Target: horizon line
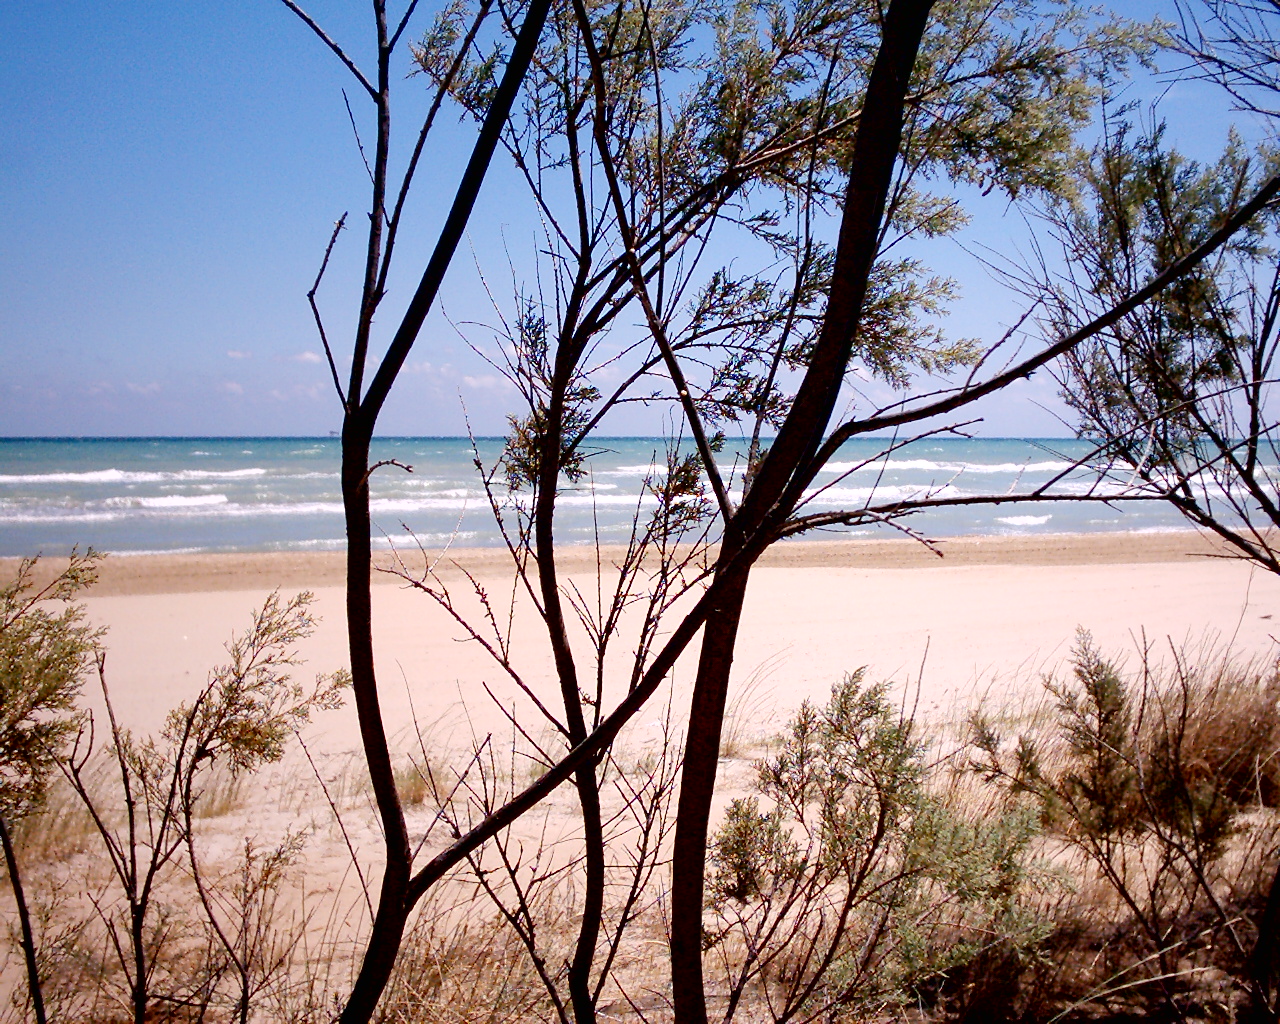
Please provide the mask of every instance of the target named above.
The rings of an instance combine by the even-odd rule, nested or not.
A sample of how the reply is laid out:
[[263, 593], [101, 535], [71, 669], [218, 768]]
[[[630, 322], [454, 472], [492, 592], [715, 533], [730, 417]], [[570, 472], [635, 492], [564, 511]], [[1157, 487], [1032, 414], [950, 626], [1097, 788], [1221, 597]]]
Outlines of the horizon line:
[[[203, 434], [53, 435], [0, 435], [0, 442], [51, 441], [257, 441], [280, 440], [341, 441], [341, 435], [335, 432], [327, 434]], [[380, 440], [505, 441], [506, 435], [392, 434], [373, 436], [375, 442]], [[934, 437], [917, 439], [948, 442], [1016, 440], [1020, 441], [1081, 440], [1076, 436], [1068, 434], [1056, 435], [1004, 435], [961, 437]], [[615, 435], [595, 435], [596, 439], [603, 441], [648, 440], [670, 440], [665, 434], [619, 434]], [[892, 440], [894, 435], [867, 434], [849, 440]], [[749, 441], [745, 436], [726, 437], [726, 441]], [[759, 439], [763, 441], [776, 441], [776, 434]]]

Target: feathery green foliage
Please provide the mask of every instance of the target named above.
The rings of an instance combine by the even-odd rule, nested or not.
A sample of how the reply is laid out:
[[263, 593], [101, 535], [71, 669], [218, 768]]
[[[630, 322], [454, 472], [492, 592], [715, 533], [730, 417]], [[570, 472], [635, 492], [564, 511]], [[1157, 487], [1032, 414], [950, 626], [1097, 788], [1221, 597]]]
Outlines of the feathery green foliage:
[[1045, 686], [1053, 698], [1058, 748], [1051, 737], [1021, 735], [1011, 751], [983, 714], [971, 719], [977, 756], [973, 766], [988, 779], [1005, 782], [1017, 792], [1033, 794], [1041, 803], [1046, 821], [1084, 844], [1131, 841], [1166, 830], [1211, 860], [1221, 853], [1235, 817], [1250, 805], [1276, 801], [1276, 761], [1280, 753], [1280, 671], [1274, 666], [1237, 668], [1218, 658], [1196, 666], [1180, 654], [1170, 677], [1160, 678], [1146, 661], [1137, 679], [1128, 678], [1116, 661], [1102, 657], [1088, 632], [1081, 630], [1073, 652], [1073, 684], [1046, 680]]
[[[529, 410], [514, 419], [503, 464], [512, 487], [528, 485], [540, 461], [557, 455], [570, 482], [582, 472], [581, 440], [614, 401], [669, 401], [662, 388], [643, 390], [663, 369], [651, 341], [617, 343], [608, 336], [635, 300], [624, 238], [593, 148], [593, 131], [605, 133], [627, 208], [635, 251], [671, 348], [688, 368], [690, 399], [709, 427], [776, 428], [790, 406], [789, 382], [808, 362], [830, 283], [834, 251], [818, 225], [839, 210], [869, 69], [880, 43], [882, 5], [865, 0], [733, 0], [608, 4], [592, 0], [585, 5], [596, 32], [608, 105], [597, 112], [581, 30], [568, 6], [556, 8], [503, 141], [543, 218], [553, 278], [519, 290], [515, 314], [499, 328], [497, 366], [521, 390]], [[1088, 123], [1105, 79], [1153, 50], [1154, 33], [1071, 2], [965, 0], [937, 6], [914, 75], [898, 175], [888, 200], [883, 236], [851, 367], [903, 388], [920, 372], [939, 373], [975, 362], [981, 350], [972, 340], [946, 338], [939, 325], [956, 287], [917, 258], [889, 251], [900, 241], [949, 235], [968, 221], [960, 202], [932, 181], [972, 184], [1008, 194], [1063, 192], [1071, 178], [1073, 134]], [[448, 5], [414, 51], [417, 67], [477, 121], [483, 118], [507, 41], [502, 36], [464, 46], [463, 26], [476, 3]], [[549, 385], [558, 358], [575, 369], [562, 400], [559, 451], [547, 450]], [[734, 265], [699, 268], [714, 232], [736, 233]], [[595, 372], [609, 366], [631, 376], [638, 357], [642, 364], [620, 394], [592, 385]]]
[[891, 705], [885, 684], [866, 686], [861, 670], [834, 687], [824, 708], [805, 702], [790, 723], [780, 751], [757, 764], [755, 795], [732, 801], [712, 844], [708, 887], [711, 916], [704, 943], [721, 962], [732, 1009], [748, 988], [759, 984], [774, 1016], [785, 1019], [796, 1013], [838, 1019], [913, 999], [920, 985], [998, 945], [1016, 952], [1044, 936], [1048, 926], [1022, 904], [1022, 897], [1044, 874], [1030, 855], [1030, 843], [1040, 831], [1034, 813], [1016, 805], [975, 816], [948, 786], [945, 770], [931, 764], [914, 722]]
[[[1275, 803], [1277, 762], [1280, 757], [1280, 669], [1275, 662], [1241, 663], [1224, 654], [1175, 650], [1172, 666], [1158, 666], [1147, 648], [1136, 671], [1101, 656], [1088, 632], [1078, 633], [1072, 682], [1045, 681], [1053, 701], [1049, 729], [1021, 736], [1011, 748], [985, 716], [973, 718], [974, 767], [983, 777], [1017, 794], [1030, 795], [1049, 832], [1074, 847], [1123, 909], [1118, 934], [1101, 940], [1131, 950], [1115, 965], [1129, 990], [1143, 985], [1142, 998], [1161, 1004], [1163, 1012], [1184, 1013], [1190, 979], [1178, 966], [1202, 946], [1205, 958], [1217, 946], [1216, 963], [1236, 977], [1235, 991], [1265, 1005], [1269, 983], [1251, 963], [1252, 940], [1264, 941], [1258, 888], [1273, 870], [1278, 853], [1274, 827], [1250, 818], [1260, 804]], [[1235, 839], [1247, 850], [1243, 869], [1226, 865]], [[1227, 882], [1233, 870], [1252, 881]]]
[[[0, 588], [0, 816], [11, 823], [39, 803], [63, 742], [75, 727], [75, 705], [86, 672], [93, 663], [103, 631], [86, 623], [83, 607], [69, 603], [96, 579], [97, 556], [91, 549], [83, 554], [73, 551], [68, 564], [52, 581], [37, 587], [34, 578], [38, 559], [22, 559], [14, 578]], [[56, 602], [65, 606], [55, 613], [49, 605]]]
[[308, 608], [314, 596], [305, 591], [282, 603], [277, 591], [254, 614], [251, 628], [227, 644], [230, 661], [212, 671], [207, 685], [192, 704], [183, 704], [171, 711], [161, 735], [169, 750], [189, 755], [191, 770], [220, 759], [235, 775], [280, 760], [287, 739], [317, 711], [339, 708], [349, 679], [344, 671], [320, 676], [310, 690], [292, 679], [289, 671], [300, 663], [296, 643], [312, 634], [316, 623]]

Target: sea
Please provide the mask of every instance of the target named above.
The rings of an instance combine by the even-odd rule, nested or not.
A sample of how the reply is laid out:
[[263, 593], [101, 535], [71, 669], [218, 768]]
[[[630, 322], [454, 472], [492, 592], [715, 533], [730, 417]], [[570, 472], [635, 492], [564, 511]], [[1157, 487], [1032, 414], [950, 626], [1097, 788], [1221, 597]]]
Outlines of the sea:
[[[227, 437], [219, 438], [108, 438], [0, 439], [0, 556], [64, 554], [74, 546], [118, 554], [338, 550], [344, 545], [338, 438]], [[860, 438], [844, 446], [807, 494], [803, 512], [818, 513], [931, 495], [952, 498], [1020, 493], [1061, 474], [1090, 451], [1086, 443], [1069, 439], [944, 439], [921, 440], [883, 455], [886, 441]], [[387, 462], [371, 476], [371, 505], [377, 545], [484, 546], [502, 544], [494, 507], [511, 528], [528, 493], [510, 491], [500, 470], [486, 487], [477, 463], [491, 473], [504, 449], [499, 438], [389, 437], [374, 440], [372, 459]], [[665, 441], [658, 438], [599, 438], [576, 481], [565, 480], [558, 502], [557, 538], [566, 543], [619, 542], [655, 504], [650, 485], [667, 466]], [[1045, 502], [1015, 505], [965, 505], [920, 512], [900, 522], [922, 536], [1168, 531], [1187, 528], [1179, 515], [1162, 502], [1101, 504]], [[824, 529], [807, 537], [902, 535], [890, 524]], [[1056, 486], [1059, 493], [1084, 493], [1097, 483], [1094, 471], [1076, 468]], [[718, 457], [726, 471], [741, 466], [746, 445], [730, 443]]]

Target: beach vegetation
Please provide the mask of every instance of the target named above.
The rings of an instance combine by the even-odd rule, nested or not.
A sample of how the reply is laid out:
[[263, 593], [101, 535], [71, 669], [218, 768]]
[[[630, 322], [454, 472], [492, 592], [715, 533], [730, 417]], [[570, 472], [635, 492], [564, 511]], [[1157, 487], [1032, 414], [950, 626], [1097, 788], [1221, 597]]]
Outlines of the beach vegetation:
[[[740, 617], [754, 565], [773, 543], [825, 527], [888, 524], [924, 541], [906, 517], [951, 499], [942, 493], [867, 500], [820, 513], [806, 505], [816, 481], [852, 437], [888, 437], [879, 456], [836, 472], [836, 482], [918, 438], [963, 433], [973, 404], [1101, 337], [1118, 322], [1198, 280], [1195, 270], [1241, 240], [1280, 189], [1280, 177], [1250, 175], [1205, 214], [1188, 244], [1142, 266], [1079, 323], [1052, 323], [1006, 360], [1016, 329], [991, 346], [948, 336], [939, 325], [956, 287], [913, 253], [965, 223], [961, 197], [980, 191], [1049, 208], [1080, 188], [1076, 140], [1129, 67], [1150, 57], [1166, 33], [1068, 1], [974, 0], [702, 5], [531, 1], [518, 11], [484, 0], [446, 4], [424, 30], [414, 19], [420, 5], [372, 0], [373, 61], [365, 67], [293, 0], [281, 0], [349, 72], [371, 116], [359, 144], [371, 185], [350, 353], [336, 352], [316, 298], [347, 218], [338, 217], [309, 298], [343, 418], [341, 482], [347, 541], [346, 608], [352, 691], [383, 850], [360, 966], [339, 1011], [344, 1024], [374, 1020], [421, 900], [463, 870], [488, 896], [521, 941], [561, 1024], [593, 1024], [616, 979], [617, 952], [647, 878], [669, 862], [670, 1001], [679, 1024], [707, 1021], [703, 944], [712, 818]], [[379, 417], [433, 308], [494, 157], [500, 153], [524, 182], [540, 234], [532, 280], [513, 282], [514, 301], [494, 300], [492, 363], [523, 400], [498, 463], [475, 462], [513, 563], [510, 593], [443, 580], [433, 556], [411, 539], [390, 568], [446, 611], [517, 693], [511, 732], [534, 770], [519, 771], [483, 736], [428, 788], [423, 805], [448, 809], [449, 842], [429, 850], [410, 836], [405, 799], [423, 791], [397, 771], [381, 710], [373, 622], [370, 475], [404, 465], [370, 460]], [[592, 491], [591, 458], [611, 413], [633, 402], [663, 409], [671, 426], [617, 555], [599, 557], [594, 587], [566, 579], [558, 560], [557, 509], [568, 487]], [[448, 107], [475, 125], [475, 142], [413, 296], [381, 334], [394, 256], [417, 173], [430, 165], [437, 116]], [[686, 713], [680, 757], [669, 727], [649, 777], [628, 778], [612, 749], [624, 728], [669, 687], [678, 660], [696, 645], [699, 651]], [[528, 854], [514, 827], [566, 784], [576, 800], [576, 852], [552, 870], [553, 850]], [[430, 99], [407, 152], [392, 146], [392, 92], [397, 56], [407, 47]], [[539, 685], [510, 639], [520, 599], [536, 607], [554, 671], [551, 688]], [[959, 499], [974, 502], [1150, 500], [1150, 490], [1059, 493], [1062, 475], [1032, 490]], [[204, 909], [245, 992], [251, 981], [209, 905]], [[142, 749], [119, 757], [121, 784], [150, 772]], [[750, 438], [742, 466], [722, 464], [726, 431]], [[176, 857], [185, 827], [175, 824], [149, 856]], [[118, 875], [133, 917], [143, 890], [132, 868]], [[143, 983], [146, 954], [133, 953], [132, 986]], [[243, 770], [269, 759], [259, 738]], [[861, 380], [886, 389], [876, 401], [859, 392]]]
[[1145, 1001], [1151, 1010], [1185, 1020], [1204, 993], [1198, 974], [1220, 970], [1232, 979], [1227, 998], [1237, 1019], [1272, 1020], [1277, 1010], [1277, 909], [1270, 874], [1280, 867], [1280, 845], [1275, 816], [1277, 759], [1280, 755], [1280, 670], [1274, 660], [1242, 661], [1216, 650], [1173, 649], [1163, 665], [1148, 645], [1140, 649], [1136, 669], [1102, 655], [1086, 632], [1077, 637], [1071, 679], [1044, 681], [1050, 704], [1045, 728], [1006, 741], [983, 713], [973, 716], [973, 768], [985, 779], [1035, 807], [1045, 832], [1082, 860], [1071, 870], [1110, 891], [1127, 932], [1113, 936], [1101, 961], [1111, 973], [1085, 999], [1117, 995]]
[[[13, 834], [23, 821], [41, 808], [64, 745], [73, 734], [80, 717], [77, 704], [85, 676], [98, 653], [102, 632], [86, 622], [83, 607], [72, 602], [78, 593], [96, 580], [97, 555], [90, 549], [83, 554], [73, 550], [66, 565], [46, 581], [37, 582], [38, 558], [21, 559], [13, 578], [0, 585], [0, 840], [19, 923], [21, 947], [26, 969], [28, 996], [36, 1024], [45, 1024], [47, 1018], [43, 989], [47, 969], [38, 952]], [[50, 610], [61, 603], [60, 613]]]
[[982, 807], [948, 781], [949, 768], [914, 721], [891, 703], [886, 684], [866, 685], [859, 671], [835, 686], [825, 707], [804, 703], [786, 728], [780, 751], [756, 763], [755, 795], [733, 799], [712, 842], [708, 886], [710, 916], [701, 944], [716, 966], [725, 1022], [739, 1013], [754, 1020], [761, 1002], [772, 1020], [857, 1019], [932, 1000], [932, 982], [998, 948], [1006, 957], [1034, 947], [1052, 928], [1024, 903], [1027, 892], [1045, 884], [1048, 875], [1031, 846], [1041, 830], [1034, 814], [1016, 804]]
[[[721, 1020], [880, 1020], [1043, 1022], [1071, 1019], [1203, 1019], [1205, 1006], [1240, 1020], [1269, 1020], [1276, 992], [1271, 877], [1280, 862], [1280, 679], [1274, 659], [1242, 660], [1225, 647], [1139, 648], [1131, 665], [1080, 634], [1068, 676], [1045, 679], [1042, 705], [981, 708], [965, 732], [915, 715], [909, 697], [857, 670], [835, 684], [825, 704], [803, 703], [751, 762], [725, 761], [721, 782], [731, 793], [708, 843], [707, 911], [699, 941], [707, 968], [707, 1004]], [[31, 810], [16, 841], [32, 868], [29, 894], [50, 1020], [135, 1020], [131, 924], [141, 910], [148, 1020], [329, 1021], [339, 1012], [368, 935], [374, 900], [357, 847], [377, 820], [366, 790], [336, 795], [323, 779], [348, 764], [310, 761], [340, 828], [325, 843], [295, 811], [258, 821], [271, 799], [212, 818], [197, 809], [222, 791], [221, 770], [246, 779], [270, 762], [285, 769], [291, 790], [302, 787], [308, 763], [276, 761], [301, 717], [337, 700], [341, 679], [300, 688], [287, 677], [296, 660], [279, 642], [306, 632], [305, 606], [276, 601], [231, 646], [232, 658], [149, 739], [114, 728], [94, 758], [72, 738], [45, 801]], [[424, 897], [410, 923], [375, 1019], [415, 1024], [463, 1021], [572, 1020], [569, 968], [579, 939], [583, 853], [574, 799], [560, 799], [514, 821]], [[670, 941], [666, 874], [680, 761], [677, 727], [669, 722], [643, 746], [614, 746], [597, 766], [609, 859], [601, 921], [600, 1015], [639, 1020], [672, 1019], [662, 953]], [[463, 753], [422, 762], [423, 795], [410, 820], [427, 848], [438, 849], [524, 788], [530, 762], [553, 763], [548, 737], [512, 735], [509, 745], [480, 734]], [[67, 818], [66, 795], [88, 815], [89, 835], [56, 850], [40, 837]], [[320, 862], [344, 845], [352, 860], [340, 885]], [[32, 1019], [28, 1002], [15, 999], [5, 1020]], [[149, 880], [130, 896], [128, 862]], [[215, 763], [191, 766], [202, 744]]]
[[108, 728], [104, 744], [96, 742], [94, 715], [84, 711], [61, 729], [62, 746], [50, 759], [91, 819], [94, 853], [86, 884], [86, 915], [77, 931], [66, 935], [61, 957], [95, 965], [89, 973], [95, 982], [91, 1003], [98, 1013], [121, 1014], [138, 1024], [179, 1007], [205, 1014], [221, 1007], [242, 1023], [249, 1020], [254, 999], [275, 982], [290, 960], [271, 926], [285, 873], [300, 851], [306, 833], [290, 831], [264, 845], [246, 836], [235, 871], [211, 878], [200, 849], [200, 823], [223, 810], [228, 787], [282, 757], [287, 742], [316, 712], [339, 706], [348, 681], [345, 673], [318, 676], [310, 688], [292, 680], [291, 670], [299, 664], [295, 646], [314, 629], [309, 593], [285, 601], [274, 593], [254, 615], [250, 628], [227, 643], [228, 662], [214, 670], [195, 698], [172, 709], [157, 736], [138, 737], [118, 720], [108, 684], [105, 657], [97, 653], [96, 663]]
[[407, 807], [413, 807], [422, 804], [427, 797], [429, 788], [429, 781], [423, 770], [411, 761], [400, 766], [397, 770], [397, 786], [401, 801]]

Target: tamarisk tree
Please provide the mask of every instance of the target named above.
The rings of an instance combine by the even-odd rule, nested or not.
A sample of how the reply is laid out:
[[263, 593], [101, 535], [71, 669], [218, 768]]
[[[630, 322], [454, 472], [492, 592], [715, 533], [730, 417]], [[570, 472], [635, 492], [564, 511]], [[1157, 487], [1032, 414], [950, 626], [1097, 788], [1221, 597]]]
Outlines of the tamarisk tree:
[[[397, 19], [373, 0], [377, 71], [367, 75], [294, 0], [282, 0], [344, 64], [373, 104], [372, 190], [359, 314], [345, 381], [318, 312], [315, 316], [344, 413], [342, 487], [347, 526], [347, 610], [353, 692], [385, 842], [385, 862], [369, 944], [342, 1020], [368, 1021], [391, 974], [411, 909], [432, 886], [564, 783], [573, 782], [583, 828], [581, 921], [567, 975], [567, 1000], [548, 977], [563, 1018], [586, 1024], [595, 1009], [625, 915], [602, 932], [608, 864], [600, 788], [611, 744], [701, 634], [675, 825], [671, 903], [672, 983], [677, 1020], [706, 1020], [701, 964], [705, 862], [715, 772], [739, 622], [752, 566], [772, 542], [819, 526], [894, 520], [934, 500], [896, 501], [813, 515], [804, 509], [815, 479], [847, 439], [876, 432], [945, 432], [969, 406], [1083, 344], [1182, 278], [1234, 236], [1280, 189], [1275, 178], [1207, 224], [1204, 235], [1098, 313], [999, 367], [989, 347], [946, 339], [935, 322], [954, 290], [901, 247], [952, 232], [965, 218], [950, 185], [975, 185], [1017, 198], [1057, 194], [1067, 177], [1074, 131], [1088, 123], [1103, 80], [1144, 48], [1144, 35], [1069, 4], [1020, 0], [917, 0], [714, 4], [603, 2], [450, 5], [412, 48], [434, 97], [397, 184], [391, 185], [391, 64], [419, 4], [412, 0]], [[380, 413], [431, 309], [493, 157], [500, 147], [524, 178], [545, 230], [546, 279], [519, 291], [515, 313], [504, 318], [499, 364], [523, 397], [500, 465], [484, 471], [498, 516], [506, 516], [502, 487], [529, 492], [503, 529], [520, 579], [547, 629], [558, 687], [555, 709], [529, 686], [524, 692], [563, 743], [534, 782], [485, 807], [446, 847], [416, 863], [395, 782], [378, 693], [370, 593], [370, 446]], [[673, 443], [663, 483], [650, 482], [658, 514], [636, 528], [609, 598], [594, 613], [558, 570], [555, 525], [561, 488], [589, 472], [593, 438], [611, 410], [626, 402], [666, 403], [691, 452]], [[378, 361], [372, 343], [406, 199], [443, 103], [456, 103], [477, 122], [476, 143], [425, 272]], [[649, 601], [626, 671], [612, 679], [605, 656], [622, 608]], [[885, 408], [840, 407], [852, 373], [877, 376], [900, 390]], [[745, 464], [721, 467], [723, 431], [732, 424], [751, 439]], [[760, 267], [715, 266], [709, 254], [725, 243]], [[959, 374], [959, 383], [928, 391], [911, 390], [922, 372]], [[450, 609], [452, 600], [431, 573], [404, 575]], [[569, 639], [575, 627], [592, 636], [593, 664], [582, 664]], [[500, 642], [491, 649], [518, 687], [522, 679]], [[1044, 499], [1044, 490], [998, 500]]]

